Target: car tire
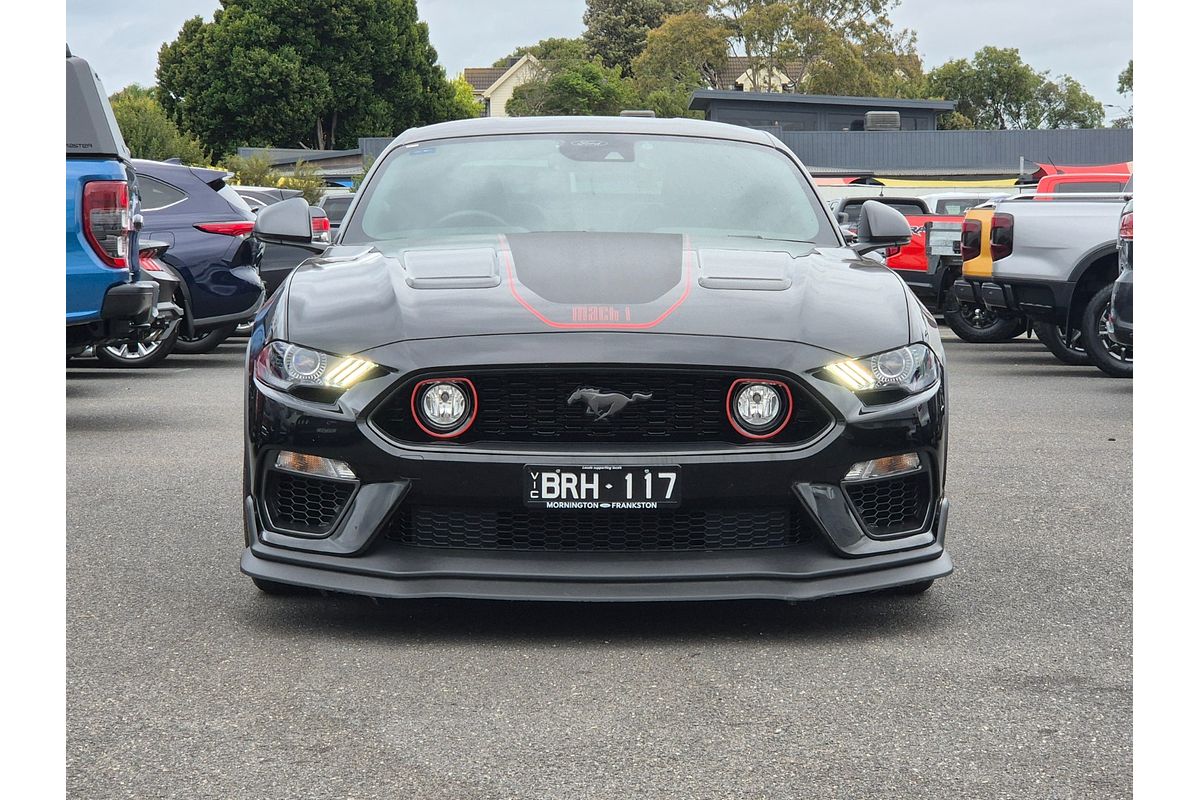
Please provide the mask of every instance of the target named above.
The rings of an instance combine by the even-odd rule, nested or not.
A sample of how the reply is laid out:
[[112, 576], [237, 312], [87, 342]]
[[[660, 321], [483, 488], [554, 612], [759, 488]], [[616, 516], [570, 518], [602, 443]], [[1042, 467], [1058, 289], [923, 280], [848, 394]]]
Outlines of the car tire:
[[276, 596], [287, 596], [307, 593], [312, 591], [303, 587], [268, 580], [253, 576], [252, 580], [255, 586], [264, 594]]
[[996, 343], [1011, 340], [1027, 330], [1024, 318], [1001, 318], [983, 306], [975, 304], [965, 306], [961, 303], [954, 303], [945, 308], [943, 316], [947, 324], [959, 339], [973, 343]]
[[1046, 322], [1039, 322], [1034, 324], [1034, 332], [1037, 337], [1058, 360], [1070, 366], [1087, 366], [1093, 363], [1091, 357], [1084, 348], [1082, 342], [1082, 332], [1074, 331], [1069, 343], [1063, 329], [1054, 323]]
[[893, 591], [897, 594], [908, 596], [914, 596], [922, 594], [926, 592], [935, 584], [933, 579], [903, 585], [894, 588]]
[[212, 352], [230, 336], [237, 329], [237, 323], [232, 323], [196, 334], [190, 337], [180, 335], [176, 343], [175, 352], [183, 354], [204, 354]]
[[95, 349], [94, 353], [97, 359], [106, 366], [120, 368], [145, 368], [153, 366], [161, 362], [174, 351], [179, 331], [179, 323], [172, 324], [170, 329], [158, 339], [148, 343], [142, 342], [103, 346]]
[[1082, 336], [1083, 344], [1093, 362], [1097, 367], [1110, 376], [1118, 378], [1131, 378], [1133, 374], [1133, 348], [1121, 344], [1113, 339], [1106, 329], [1110, 310], [1113, 285], [1109, 284], [1098, 291], [1085, 307], [1082, 324]]

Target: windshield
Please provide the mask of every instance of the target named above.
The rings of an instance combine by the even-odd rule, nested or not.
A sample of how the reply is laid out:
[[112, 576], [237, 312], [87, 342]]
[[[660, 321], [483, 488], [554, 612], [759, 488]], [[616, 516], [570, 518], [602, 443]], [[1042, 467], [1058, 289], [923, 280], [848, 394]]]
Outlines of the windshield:
[[846, 204], [843, 209], [843, 213], [847, 214], [847, 221], [855, 224], [860, 218], [863, 206], [868, 200], [875, 200], [896, 209], [906, 216], [923, 216], [927, 215], [926, 209], [918, 203], [909, 201], [893, 201], [886, 198], [876, 197], [872, 198], [866, 198]]
[[392, 150], [364, 188], [355, 213], [343, 225], [342, 243], [361, 243], [422, 237], [539, 232], [663, 233], [755, 237], [838, 245], [837, 237], [809, 182], [795, 164], [781, 153], [761, 145], [686, 137], [575, 133], [490, 136], [421, 143]]
[[985, 197], [976, 197], [972, 198], [952, 198], [937, 200], [935, 213], [939, 215], [958, 216], [963, 216], [967, 210], [974, 208], [990, 199]]

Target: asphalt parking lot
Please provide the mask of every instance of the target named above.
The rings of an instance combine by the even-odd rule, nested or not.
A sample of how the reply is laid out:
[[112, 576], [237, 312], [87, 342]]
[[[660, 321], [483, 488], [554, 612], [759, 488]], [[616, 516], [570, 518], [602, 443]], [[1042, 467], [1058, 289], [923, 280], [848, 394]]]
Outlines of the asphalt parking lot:
[[80, 798], [789, 798], [1119, 798], [1131, 795], [1131, 381], [1112, 380], [1093, 367], [1063, 367], [1033, 339], [998, 345], [965, 345], [946, 329], [951, 399], [950, 548], [958, 569], [921, 598], [874, 595], [791, 605], [767, 603], [585, 606], [442, 601], [384, 602], [344, 596], [266, 597], [239, 573], [242, 352], [236, 341], [207, 356], [172, 356], [157, 370], [112, 370], [75, 360], [67, 371], [67, 708], [69, 792]]

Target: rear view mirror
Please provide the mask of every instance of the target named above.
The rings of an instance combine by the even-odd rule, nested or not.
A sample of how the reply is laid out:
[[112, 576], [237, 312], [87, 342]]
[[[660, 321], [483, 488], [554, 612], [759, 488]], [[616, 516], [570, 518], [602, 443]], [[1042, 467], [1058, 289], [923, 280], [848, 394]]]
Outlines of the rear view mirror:
[[840, 225], [847, 225], [850, 221], [849, 213], [845, 211], [837, 212], [837, 220]]
[[263, 243], [299, 246], [316, 253], [324, 252], [328, 243], [314, 242], [314, 227], [309, 205], [303, 197], [295, 197], [263, 208], [259, 211], [255, 223], [253, 235]]
[[871, 251], [891, 247], [901, 247], [911, 240], [912, 232], [908, 221], [901, 212], [891, 207], [873, 200], [869, 200], [863, 204], [858, 224], [858, 241], [851, 246], [860, 255]]

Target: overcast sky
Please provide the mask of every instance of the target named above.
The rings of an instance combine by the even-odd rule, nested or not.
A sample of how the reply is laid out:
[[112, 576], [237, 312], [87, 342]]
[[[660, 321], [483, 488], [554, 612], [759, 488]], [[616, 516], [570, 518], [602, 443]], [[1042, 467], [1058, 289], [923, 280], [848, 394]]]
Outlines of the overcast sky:
[[[915, 30], [927, 69], [956, 57], [968, 57], [983, 45], [1019, 48], [1025, 61], [1037, 69], [1072, 75], [1103, 103], [1126, 104], [1116, 92], [1117, 75], [1132, 56], [1132, 0], [904, 0], [892, 16], [897, 24]], [[185, 19], [198, 14], [210, 20], [218, 0], [156, 0], [145, 4], [127, 0], [67, 0], [67, 40], [73, 51], [88, 58], [111, 92], [133, 82], [152, 84], [159, 45], [174, 38]], [[487, 66], [516, 47], [551, 36], [573, 36], [581, 33], [584, 0], [418, 0], [419, 15], [429, 24], [431, 39], [451, 77], [467, 66]]]

